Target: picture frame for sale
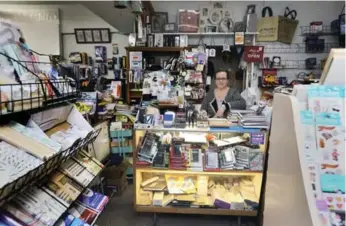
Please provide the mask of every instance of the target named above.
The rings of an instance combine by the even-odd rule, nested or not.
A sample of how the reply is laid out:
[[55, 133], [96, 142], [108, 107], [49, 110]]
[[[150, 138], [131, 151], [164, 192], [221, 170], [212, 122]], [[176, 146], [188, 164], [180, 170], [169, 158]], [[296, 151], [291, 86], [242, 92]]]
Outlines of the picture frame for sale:
[[174, 23], [168, 23], [164, 25], [164, 32], [167, 33], [174, 33], [176, 30], [176, 24]]
[[216, 25], [209, 25], [205, 27], [205, 32], [208, 33], [216, 33], [218, 30], [218, 26]]
[[151, 22], [152, 20], [151, 27], [151, 32], [154, 33], [161, 33], [163, 31], [164, 25], [168, 23], [168, 13], [166, 12], [156, 12], [152, 15]]

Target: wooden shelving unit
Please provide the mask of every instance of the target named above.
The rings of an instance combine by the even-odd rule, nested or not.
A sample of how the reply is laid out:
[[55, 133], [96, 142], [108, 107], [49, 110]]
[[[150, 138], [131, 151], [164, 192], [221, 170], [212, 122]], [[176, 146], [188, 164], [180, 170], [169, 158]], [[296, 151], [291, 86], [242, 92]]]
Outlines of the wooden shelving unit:
[[175, 52], [182, 51], [186, 49], [190, 49], [187, 47], [125, 47], [126, 51], [129, 52], [133, 51], [146, 52]]
[[[130, 69], [131, 71], [130, 64], [130, 52], [143, 52], [143, 54], [148, 53], [154, 54], [156, 53], [161, 55], [165, 53], [167, 53], [167, 55], [171, 55], [175, 53], [180, 54], [180, 51], [184, 51], [186, 49], [190, 50], [192, 48], [186, 47], [126, 47], [127, 63], [126, 73], [128, 73]], [[126, 100], [128, 104], [131, 104], [131, 100], [134, 99], [140, 99], [142, 96], [142, 91], [137, 91], [132, 90], [134, 85], [134, 83], [130, 83], [128, 74], [127, 74], [126, 94]], [[137, 84], [135, 85], [140, 85], [141, 87], [141, 84]]]

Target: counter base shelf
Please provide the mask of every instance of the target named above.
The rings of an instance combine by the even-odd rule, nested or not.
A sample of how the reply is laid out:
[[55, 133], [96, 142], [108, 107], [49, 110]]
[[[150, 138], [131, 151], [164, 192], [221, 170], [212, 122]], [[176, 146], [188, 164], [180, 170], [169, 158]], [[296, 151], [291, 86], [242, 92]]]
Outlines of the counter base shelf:
[[180, 174], [184, 174], [191, 175], [189, 174], [204, 175], [225, 176], [245, 176], [258, 175], [262, 175], [263, 172], [261, 171], [238, 170], [229, 170], [211, 171], [213, 170], [207, 171], [201, 171], [184, 169], [178, 170], [174, 169], [154, 168], [153, 168], [146, 166], [136, 165], [135, 167], [137, 171], [137, 172], [142, 173], [142, 172], [147, 173], [145, 172], [156, 173], [165, 173]]
[[217, 215], [236, 216], [245, 216], [256, 217], [257, 215], [257, 211], [237, 210], [216, 209], [198, 208], [173, 207], [169, 207], [149, 206], [140, 206], [138, 205], [134, 207], [137, 212], [163, 213], [184, 214], [191, 214], [212, 215]]

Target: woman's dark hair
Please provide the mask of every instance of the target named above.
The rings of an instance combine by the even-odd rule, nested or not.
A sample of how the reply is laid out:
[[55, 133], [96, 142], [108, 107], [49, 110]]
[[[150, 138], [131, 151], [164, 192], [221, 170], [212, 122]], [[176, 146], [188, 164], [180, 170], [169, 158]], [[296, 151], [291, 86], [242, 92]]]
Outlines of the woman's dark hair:
[[223, 68], [216, 70], [215, 74], [215, 78], [216, 78], [216, 74], [221, 72], [225, 72], [227, 76], [227, 80], [230, 80], [231, 76], [230, 72], [228, 71], [230, 70], [222, 69]]

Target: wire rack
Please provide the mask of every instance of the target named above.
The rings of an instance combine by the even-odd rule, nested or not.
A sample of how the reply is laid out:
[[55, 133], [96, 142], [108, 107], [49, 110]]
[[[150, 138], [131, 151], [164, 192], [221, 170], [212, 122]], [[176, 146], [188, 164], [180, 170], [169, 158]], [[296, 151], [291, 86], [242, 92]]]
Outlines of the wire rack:
[[267, 53], [273, 53], [271, 54], [278, 53], [282, 54], [289, 53], [329, 53], [330, 49], [335, 48], [339, 48], [339, 44], [337, 43], [325, 43], [322, 48], [318, 46], [312, 47], [303, 43], [297, 43], [293, 44], [271, 44], [263, 45], [264, 47], [264, 52]]
[[265, 66], [262, 64], [261, 63], [259, 69], [275, 69], [279, 70], [286, 69], [291, 69], [310, 70], [321, 70], [321, 64], [319, 63], [313, 66], [308, 66], [307, 68], [306, 61], [304, 60], [281, 60], [281, 61], [280, 65], [277, 65], [271, 64], [267, 66]]
[[327, 25], [324, 25], [320, 26], [301, 26], [301, 35], [304, 36], [333, 36], [338, 35], [338, 30], [332, 27], [332, 26]]
[[62, 102], [73, 101], [80, 95], [80, 87], [78, 81], [67, 79], [50, 79], [37, 73], [39, 72], [38, 64], [58, 64], [50, 55], [51, 62], [19, 61], [1, 52], [0, 55], [4, 56], [20, 69], [33, 75], [34, 79], [27, 81], [21, 81], [19, 77], [15, 75], [17, 83], [7, 84], [0, 84], [0, 116], [3, 115], [47, 107], [62, 103]]
[[65, 150], [58, 153], [47, 160], [39, 166], [13, 181], [9, 182], [0, 189], [0, 204], [6, 202], [10, 199], [17, 193], [22, 191], [42, 178], [46, 176], [72, 156], [81, 150], [86, 148], [90, 143], [94, 142], [96, 138], [100, 133], [101, 129], [93, 131], [91, 131], [85, 138], [76, 140], [72, 146]]

